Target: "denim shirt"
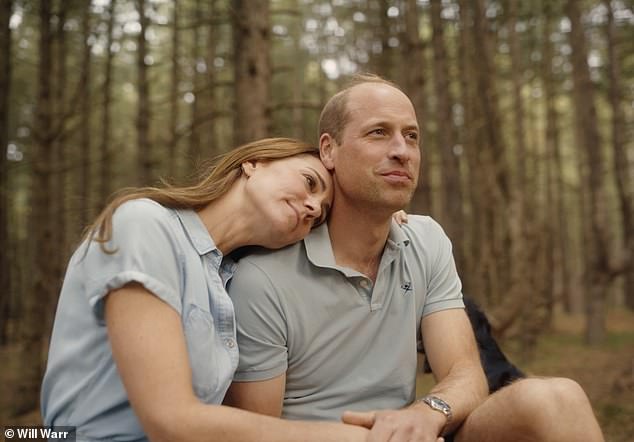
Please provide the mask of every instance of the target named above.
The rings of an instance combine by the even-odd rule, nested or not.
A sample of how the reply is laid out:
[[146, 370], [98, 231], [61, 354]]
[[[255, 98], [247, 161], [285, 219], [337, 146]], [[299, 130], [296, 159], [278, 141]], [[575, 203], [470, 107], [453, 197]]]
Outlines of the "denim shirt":
[[77, 441], [117, 440], [124, 441], [145, 440], [146, 436], [131, 406], [114, 362], [104, 320], [104, 297], [110, 292], [132, 282], [140, 283], [149, 291], [176, 310], [181, 317], [191, 367], [194, 392], [203, 403], [220, 404], [225, 394], [238, 362], [234, 310], [225, 288], [234, 271], [235, 264], [228, 258], [224, 259], [198, 215], [194, 211], [168, 209], [151, 200], [139, 199], [124, 203], [115, 212], [113, 219], [113, 237], [106, 245], [112, 254], [104, 253], [97, 242], [85, 242], [76, 250], [69, 263], [58, 305], [50, 346], [48, 361], [41, 392], [41, 407], [45, 425], [77, 426]]

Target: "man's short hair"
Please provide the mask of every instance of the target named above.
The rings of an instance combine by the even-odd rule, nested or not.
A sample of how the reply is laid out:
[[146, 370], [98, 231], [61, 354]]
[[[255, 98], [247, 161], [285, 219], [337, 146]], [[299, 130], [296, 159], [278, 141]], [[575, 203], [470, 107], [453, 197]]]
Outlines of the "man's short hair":
[[341, 137], [349, 116], [347, 106], [347, 100], [351, 89], [359, 84], [370, 83], [385, 84], [400, 90], [402, 90], [398, 85], [375, 74], [369, 73], [360, 73], [353, 76], [343, 89], [330, 98], [325, 105], [321, 113], [319, 121], [319, 138], [323, 133], [328, 133], [334, 138], [337, 143], [341, 143]]

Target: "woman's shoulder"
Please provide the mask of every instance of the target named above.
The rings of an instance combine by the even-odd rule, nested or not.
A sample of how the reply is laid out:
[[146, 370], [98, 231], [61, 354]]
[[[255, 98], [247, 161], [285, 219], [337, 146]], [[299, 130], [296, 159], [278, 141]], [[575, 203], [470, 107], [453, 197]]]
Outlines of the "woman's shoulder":
[[162, 220], [170, 216], [171, 210], [168, 208], [153, 200], [148, 198], [138, 198], [136, 199], [128, 200], [115, 209], [114, 216], [121, 221], [138, 219], [142, 219], [146, 222], [152, 220]]

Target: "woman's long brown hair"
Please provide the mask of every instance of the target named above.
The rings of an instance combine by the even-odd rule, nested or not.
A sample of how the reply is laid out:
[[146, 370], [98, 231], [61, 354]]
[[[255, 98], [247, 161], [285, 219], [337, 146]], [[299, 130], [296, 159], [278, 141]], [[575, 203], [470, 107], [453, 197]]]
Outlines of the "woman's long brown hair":
[[114, 212], [119, 206], [127, 201], [139, 198], [149, 198], [166, 207], [180, 209], [189, 209], [198, 210], [227, 193], [242, 173], [242, 164], [249, 161], [271, 161], [303, 154], [309, 154], [319, 157], [319, 151], [316, 147], [295, 139], [285, 138], [266, 138], [242, 145], [214, 159], [209, 166], [204, 169], [199, 180], [192, 185], [180, 187], [164, 183], [163, 187], [151, 187], [127, 188], [115, 193], [109, 202], [92, 224], [88, 226], [83, 237], [83, 241], [89, 240], [98, 242], [105, 253], [114, 253], [114, 251], [106, 249], [105, 244], [112, 238], [112, 220]]

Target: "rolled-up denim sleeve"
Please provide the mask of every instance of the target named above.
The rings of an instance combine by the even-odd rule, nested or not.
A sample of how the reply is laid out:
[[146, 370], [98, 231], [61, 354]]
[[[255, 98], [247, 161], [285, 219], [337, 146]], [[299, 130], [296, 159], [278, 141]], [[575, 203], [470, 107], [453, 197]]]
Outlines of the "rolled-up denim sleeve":
[[112, 238], [105, 246], [109, 253], [105, 252], [96, 241], [82, 245], [88, 249], [77, 258], [75, 265], [80, 266], [87, 276], [86, 296], [98, 320], [103, 320], [103, 299], [109, 292], [123, 287], [127, 284], [134, 282], [139, 284], [182, 314], [182, 301], [179, 294], [182, 283], [182, 273], [179, 248], [174, 238], [174, 226], [178, 221], [173, 212], [150, 200], [134, 200], [125, 203], [115, 210], [112, 223]]

